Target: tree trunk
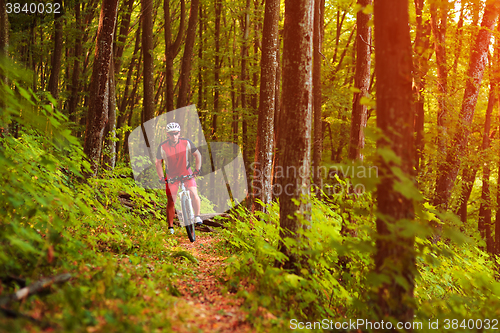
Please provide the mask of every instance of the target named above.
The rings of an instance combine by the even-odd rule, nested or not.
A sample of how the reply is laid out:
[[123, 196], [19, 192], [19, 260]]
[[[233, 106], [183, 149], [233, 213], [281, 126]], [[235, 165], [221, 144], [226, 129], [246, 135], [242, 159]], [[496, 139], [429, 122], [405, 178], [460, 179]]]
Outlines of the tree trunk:
[[112, 55], [112, 48], [117, 14], [118, 0], [103, 0], [96, 40], [96, 46], [94, 62], [89, 95], [89, 105], [84, 146], [84, 153], [87, 155], [91, 162], [92, 171], [94, 176], [97, 174], [101, 153], [103, 133], [105, 125], [108, 119], [109, 97], [109, 85], [110, 63]]
[[170, 0], [164, 0], [164, 8], [165, 30], [165, 40], [166, 72], [166, 97], [165, 95], [167, 112], [174, 110], [174, 85], [173, 80], [174, 74], [173, 65], [173, 61], [180, 49], [180, 45], [183, 35], [185, 16], [185, 4], [184, 0], [181, 0], [180, 19], [178, 34], [174, 42], [172, 42], [170, 16]]
[[[82, 54], [82, 39], [80, 34], [78, 34], [75, 41], [74, 56], [73, 68], [71, 80], [71, 86], [70, 88], [71, 94], [68, 101], [68, 105], [69, 121], [76, 123], [77, 119], [76, 116], [76, 109], [79, 101], [78, 94], [80, 90], [80, 74], [81, 70], [80, 65]], [[81, 5], [79, 1], [75, 5], [75, 19], [76, 29], [81, 30], [80, 6]]]
[[364, 147], [365, 139], [363, 131], [367, 123], [367, 106], [361, 103], [361, 98], [369, 96], [368, 91], [370, 83], [371, 51], [370, 47], [371, 43], [371, 28], [367, 25], [372, 15], [363, 13], [363, 9], [372, 4], [372, 0], [358, 0], [358, 4], [363, 8], [357, 12], [356, 63], [355, 84], [356, 91], [354, 93], [351, 121], [349, 156], [349, 160], [364, 160], [361, 151]]
[[461, 1], [461, 5], [459, 20], [457, 24], [457, 28], [455, 36], [455, 41], [456, 45], [455, 50], [454, 61], [452, 67], [452, 73], [457, 73], [458, 65], [458, 61], [461, 54], [463, 42], [464, 38], [462, 37], [463, 35], [463, 31], [464, 15], [465, 3]]
[[143, 124], [154, 117], [154, 112], [155, 108], [154, 101], [154, 78], [153, 69], [154, 71], [153, 52], [154, 48], [153, 41], [153, 20], [152, 16], [153, 4], [153, 0], [141, 0], [142, 38], [143, 60], [143, 110], [141, 120]]
[[494, 241], [491, 232], [491, 208], [489, 184], [490, 172], [490, 168], [487, 156], [486, 156], [490, 147], [490, 137], [491, 117], [494, 105], [496, 102], [496, 87], [495, 80], [492, 79], [489, 96], [488, 104], [486, 112], [485, 119], [481, 154], [483, 163], [482, 167], [483, 171], [482, 180], [482, 188], [480, 206], [478, 224], [478, 229], [482, 238], [487, 242], [487, 251], [492, 254], [494, 250]]
[[313, 178], [316, 189], [316, 194], [319, 198], [321, 194], [322, 180], [321, 181], [320, 167], [322, 159], [323, 147], [323, 130], [322, 107], [321, 65], [322, 63], [322, 47], [324, 31], [324, 20], [325, 0], [315, 0], [314, 7], [314, 22], [313, 51], [313, 101], [314, 123], [313, 167]]
[[[48, 90], [57, 101], [58, 97], [58, 89], [59, 79], [61, 68], [61, 61], [63, 46], [62, 16], [63, 11], [62, 10], [57, 13], [54, 13], [54, 47], [52, 55], [51, 64], [51, 74], [49, 79], [49, 83]], [[58, 3], [62, 8], [62, 0], [58, 0], [54, 3]]]
[[408, 322], [413, 321], [413, 304], [414, 278], [416, 270], [415, 263], [414, 236], [402, 235], [394, 225], [405, 220], [413, 225], [413, 202], [394, 189], [394, 185], [399, 179], [393, 171], [393, 167], [399, 167], [405, 176], [413, 181], [413, 155], [412, 72], [412, 55], [409, 26], [408, 1], [376, 0], [374, 4], [374, 24], [376, 51], [375, 56], [377, 83], [376, 97], [377, 101], [377, 124], [384, 136], [376, 142], [379, 149], [390, 149], [402, 161], [398, 164], [380, 159], [380, 182], [377, 187], [377, 201], [379, 213], [376, 223], [378, 236], [376, 240], [375, 272], [382, 275], [390, 281], [379, 283], [376, 297], [378, 305], [377, 309], [379, 318]]
[[184, 52], [181, 65], [181, 71], [179, 81], [179, 91], [177, 103], [177, 109], [188, 105], [188, 92], [190, 85], [191, 66], [192, 62], [194, 44], [196, 36], [196, 26], [198, 18], [198, 14], [199, 0], [191, 0], [191, 8], [187, 31], [187, 35], [186, 39]]
[[447, 84], [446, 41], [446, 34], [448, 14], [448, 1], [444, 0], [439, 0], [431, 2], [431, 29], [435, 40], [434, 45], [436, 56], [438, 83], [438, 106], [439, 108], [437, 116], [438, 134], [437, 140], [438, 142], [438, 160], [446, 156], [448, 116], [447, 101]]
[[6, 0], [0, 0], [0, 56], [6, 56], [7, 52], [7, 48], [9, 43], [9, 24], [7, 12], [6, 7]]
[[[6, 0], [0, 0], [0, 62], [2, 57], [7, 57], [7, 48], [9, 44], [9, 24], [7, 12], [6, 7]], [[0, 71], [0, 80], [7, 84], [7, 78], [5, 74]]]
[[459, 202], [459, 208], [456, 214], [460, 216], [461, 221], [464, 223], [467, 221], [467, 211], [468, 203], [472, 190], [475, 180], [478, 169], [475, 165], [471, 167], [470, 165], [462, 170], [462, 190]]
[[204, 46], [204, 40], [203, 35], [204, 31], [203, 10], [203, 6], [204, 5], [200, 4], [199, 9], [199, 36], [198, 59], [199, 63], [198, 70], [198, 112], [202, 128], [204, 128], [204, 117], [200, 111], [200, 110], [204, 110], [206, 106], [205, 97], [204, 77], [203, 76], [205, 67], [204, 64], [203, 54]]
[[122, 4], [125, 11], [122, 15], [123, 15], [121, 20], [119, 32], [115, 37], [116, 41], [114, 45], [114, 72], [116, 76], [121, 70], [124, 49], [127, 38], [129, 31], [131, 15], [133, 7], [134, 0], [128, 0], [128, 2]]
[[[284, 129], [279, 144], [278, 151], [280, 155], [281, 166], [285, 171], [290, 169], [296, 171], [291, 173], [286, 172], [283, 178], [279, 179], [279, 183], [283, 191], [279, 197], [280, 203], [280, 235], [282, 239], [289, 238], [295, 239], [301, 248], [301, 236], [297, 233], [300, 228], [310, 228], [310, 176], [311, 133], [312, 113], [312, 65], [314, 0], [285, 0], [285, 7], [283, 66], [283, 108], [281, 117]], [[300, 267], [305, 264], [304, 258], [298, 258], [282, 241], [279, 245], [280, 251], [288, 257], [283, 268], [291, 269], [300, 274]]]
[[114, 66], [114, 59], [113, 57], [110, 64], [109, 87], [109, 97], [108, 120], [105, 130], [104, 134], [104, 138], [105, 147], [103, 157], [104, 167], [108, 170], [113, 170], [115, 166], [116, 162], [116, 140], [115, 142], [116, 134], [116, 102], [115, 79], [114, 75], [115, 71]]
[[276, 91], [277, 72], [278, 62], [277, 55], [279, 36], [279, 24], [280, 0], [266, 0], [262, 41], [261, 68], [261, 76], [259, 106], [259, 110], [253, 179], [253, 194], [252, 211], [265, 211], [265, 207], [257, 203], [256, 200], [260, 200], [265, 204], [269, 204], [272, 199], [272, 166], [274, 143], [274, 120], [276, 101], [279, 96], [275, 95]]
[[447, 210], [453, 187], [459, 170], [460, 158], [464, 155], [467, 145], [480, 87], [483, 76], [491, 34], [500, 9], [500, 3], [493, 0], [488, 0], [486, 6], [481, 26], [482, 28], [478, 34], [471, 52], [466, 85], [459, 119], [458, 128], [448, 149], [446, 161], [439, 167], [442, 171], [438, 176], [436, 184], [436, 190], [433, 205], [442, 210]]
[[430, 26], [428, 21], [422, 22], [422, 13], [424, 5], [424, 0], [415, 0], [416, 20], [417, 24], [415, 41], [414, 46], [414, 87], [413, 87], [415, 98], [414, 106], [415, 108], [414, 112], [415, 142], [415, 166], [418, 174], [423, 163], [424, 137], [424, 102], [423, 92], [425, 88], [425, 79], [429, 66], [427, 66], [428, 58], [426, 55], [430, 45]]
[[222, 0], [215, 0], [215, 57], [214, 80], [214, 99], [213, 104], [214, 108], [213, 112], [212, 123], [211, 140], [216, 140], [217, 123], [217, 114], [219, 111], [219, 107], [220, 83], [219, 81], [220, 69], [222, 61], [218, 59], [220, 59], [220, 25], [222, 9]]

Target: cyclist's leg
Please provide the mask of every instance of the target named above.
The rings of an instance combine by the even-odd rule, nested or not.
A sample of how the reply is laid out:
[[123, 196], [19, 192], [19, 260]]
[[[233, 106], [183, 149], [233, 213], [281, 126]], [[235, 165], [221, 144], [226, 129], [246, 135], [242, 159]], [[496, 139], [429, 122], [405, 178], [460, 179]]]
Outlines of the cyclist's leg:
[[175, 214], [175, 200], [177, 193], [178, 188], [178, 184], [167, 184], [166, 188], [167, 200], [168, 198], [167, 205], [167, 219], [169, 227], [173, 227], [173, 221]]
[[175, 215], [175, 202], [172, 196], [168, 196], [167, 209], [167, 219], [169, 227], [173, 227], [173, 219]]
[[199, 216], [200, 215], [201, 201], [198, 194], [196, 186], [187, 187], [187, 189], [190, 191], [192, 202], [194, 214], [195, 216]]

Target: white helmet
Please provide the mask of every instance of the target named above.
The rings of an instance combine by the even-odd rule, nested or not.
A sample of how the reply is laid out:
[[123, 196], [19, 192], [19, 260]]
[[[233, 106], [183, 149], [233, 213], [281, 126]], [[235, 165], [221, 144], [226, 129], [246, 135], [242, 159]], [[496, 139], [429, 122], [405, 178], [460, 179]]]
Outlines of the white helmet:
[[181, 129], [179, 124], [175, 122], [170, 122], [172, 123], [168, 123], [166, 127], [167, 131], [167, 133], [170, 132], [176, 131], [180, 131]]

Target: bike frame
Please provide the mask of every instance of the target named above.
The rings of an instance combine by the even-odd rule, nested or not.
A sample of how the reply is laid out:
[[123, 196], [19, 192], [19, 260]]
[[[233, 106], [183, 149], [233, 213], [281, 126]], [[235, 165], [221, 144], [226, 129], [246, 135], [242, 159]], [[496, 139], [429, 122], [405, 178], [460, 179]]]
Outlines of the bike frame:
[[178, 181], [180, 182], [177, 195], [180, 200], [181, 209], [182, 213], [182, 224], [186, 229], [189, 238], [191, 242], [195, 242], [195, 222], [194, 213], [193, 209], [192, 202], [189, 191], [184, 184], [185, 181], [194, 177], [192, 174], [187, 176], [179, 176], [168, 180], [168, 184], [172, 184]]
[[[183, 201], [183, 197], [187, 197], [187, 201], [191, 208], [190, 212], [193, 213], [192, 205], [192, 201], [190, 195], [190, 191], [185, 187], [184, 183], [181, 179], [180, 183], [178, 196], [180, 200], [181, 206]], [[190, 225], [194, 223], [194, 216], [184, 217], [184, 213], [183, 215], [183, 226], [185, 226]], [[189, 224], [188, 222], [184, 220], [188, 220]], [[182, 211], [182, 206], [181, 209]]]

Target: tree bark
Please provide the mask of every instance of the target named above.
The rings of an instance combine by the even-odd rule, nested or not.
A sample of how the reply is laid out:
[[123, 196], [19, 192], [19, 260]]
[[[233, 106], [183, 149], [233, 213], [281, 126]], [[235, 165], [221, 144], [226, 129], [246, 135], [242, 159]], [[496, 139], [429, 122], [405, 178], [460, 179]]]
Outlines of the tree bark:
[[214, 96], [213, 105], [214, 107], [212, 119], [212, 124], [211, 139], [216, 141], [217, 123], [217, 115], [219, 111], [220, 81], [219, 83], [220, 70], [222, 62], [220, 59], [220, 26], [222, 10], [222, 0], [215, 0], [215, 56], [214, 79]]
[[191, 8], [190, 15], [188, 23], [187, 33], [184, 52], [181, 65], [181, 71], [179, 81], [179, 91], [177, 103], [177, 109], [188, 105], [188, 92], [190, 85], [190, 80], [192, 59], [193, 55], [194, 44], [196, 36], [196, 26], [198, 19], [198, 14], [199, 0], [191, 0]]
[[130, 21], [133, 8], [134, 0], [129, 0], [123, 3], [124, 12], [121, 20], [120, 27], [119, 31], [116, 37], [116, 41], [114, 45], [114, 72], [116, 76], [121, 70], [124, 49], [128, 34], [129, 34]]
[[179, 29], [175, 41], [172, 43], [172, 36], [170, 18], [170, 0], [164, 0], [165, 37], [166, 74], [166, 112], [174, 110], [174, 77], [173, 62], [180, 49], [180, 44], [183, 36], [185, 16], [185, 4], [184, 0], [181, 0], [180, 19]]
[[103, 133], [105, 125], [108, 119], [109, 97], [109, 85], [110, 63], [112, 55], [112, 48], [117, 14], [118, 0], [103, 0], [96, 40], [96, 48], [89, 95], [89, 105], [86, 128], [84, 147], [84, 152], [88, 157], [91, 162], [92, 172], [94, 176], [97, 174], [101, 153]]
[[[0, 59], [7, 56], [7, 50], [9, 43], [9, 24], [8, 17], [6, 9], [6, 0], [0, 0]], [[7, 77], [4, 73], [0, 72], [0, 80], [7, 84]], [[8, 129], [3, 129], [6, 130]]]
[[429, 57], [428, 52], [430, 44], [430, 26], [429, 21], [422, 22], [424, 0], [415, 0], [416, 19], [417, 25], [414, 46], [414, 87], [413, 87], [415, 98], [414, 106], [415, 148], [415, 166], [418, 173], [423, 162], [424, 138], [424, 101], [423, 92], [425, 88], [425, 79], [428, 69], [427, 62]]
[[314, 123], [314, 134], [313, 157], [313, 179], [316, 189], [316, 194], [319, 198], [321, 194], [322, 180], [321, 181], [320, 167], [322, 159], [323, 147], [323, 130], [322, 107], [321, 65], [322, 63], [322, 49], [324, 30], [324, 20], [325, 0], [315, 0], [314, 7], [314, 22], [313, 51], [313, 101]]
[[105, 147], [103, 157], [104, 167], [108, 170], [113, 170], [115, 166], [116, 162], [116, 141], [114, 140], [116, 137], [116, 102], [115, 79], [114, 75], [115, 71], [114, 66], [114, 57], [110, 61], [109, 89], [109, 100], [108, 117], [108, 121], [105, 128], [104, 135], [104, 141]]
[[[311, 205], [309, 200], [310, 194], [310, 167], [312, 108], [312, 68], [314, 0], [285, 0], [285, 7], [283, 66], [283, 108], [281, 117], [284, 129], [280, 141], [278, 149], [280, 156], [281, 167], [285, 170], [292, 168], [295, 172], [291, 173], [286, 172], [283, 178], [279, 179], [283, 191], [279, 197], [280, 203], [280, 235], [282, 239], [289, 238], [296, 239], [300, 248], [301, 236], [296, 232], [302, 228], [309, 228], [310, 214]], [[284, 264], [284, 268], [293, 270], [298, 273], [305, 260], [297, 257], [282, 241], [279, 246], [280, 251], [286, 255], [287, 259]]]
[[154, 112], [155, 108], [154, 103], [154, 78], [153, 69], [154, 71], [153, 52], [154, 48], [153, 41], [153, 19], [152, 15], [153, 5], [153, 0], [141, 0], [141, 9], [142, 13], [141, 17], [142, 23], [142, 38], [143, 60], [143, 110], [141, 120], [143, 124], [154, 117]]
[[279, 36], [279, 24], [280, 0], [266, 0], [262, 41], [261, 68], [261, 82], [260, 87], [259, 110], [253, 180], [253, 194], [252, 211], [265, 211], [265, 207], [256, 202], [257, 199], [263, 202], [264, 206], [272, 201], [272, 167], [274, 143], [274, 120], [276, 101], [278, 97], [276, 94], [276, 88], [278, 61], [277, 55]]
[[438, 86], [438, 106], [439, 108], [437, 116], [438, 134], [437, 140], [438, 142], [438, 160], [445, 157], [446, 155], [448, 124], [447, 117], [448, 119], [447, 98], [447, 74], [446, 41], [446, 33], [449, 7], [448, 9], [448, 1], [444, 0], [440, 0], [431, 2], [431, 29], [435, 40], [434, 45], [436, 55]]
[[482, 178], [482, 188], [478, 224], [478, 229], [483, 239], [485, 239], [487, 246], [487, 250], [490, 254], [494, 252], [494, 241], [491, 232], [491, 208], [489, 184], [490, 172], [489, 162], [487, 162], [487, 153], [490, 146], [490, 137], [491, 117], [494, 105], [496, 102], [496, 97], [495, 95], [496, 91], [495, 80], [492, 80], [489, 96], [488, 104], [485, 117], [482, 147], [482, 167], [483, 171]]
[[[83, 47], [82, 46], [82, 39], [80, 34], [78, 34], [75, 41], [74, 56], [73, 69], [71, 79], [71, 86], [70, 88], [71, 94], [68, 101], [68, 105], [69, 121], [76, 123], [77, 119], [76, 116], [76, 109], [79, 101], [78, 94], [80, 90], [80, 77], [81, 69], [80, 65], [82, 54]], [[81, 28], [80, 7], [81, 5], [79, 0], [75, 5], [75, 21], [76, 29], [80, 30]]]
[[461, 221], [464, 223], [467, 221], [467, 211], [468, 203], [476, 176], [478, 169], [476, 165], [472, 166], [468, 165], [467, 167], [463, 169], [462, 174], [462, 189], [460, 198], [459, 203], [459, 208], [456, 214], [460, 216]]
[[369, 96], [368, 91], [370, 83], [371, 51], [370, 47], [371, 43], [371, 28], [367, 25], [372, 15], [363, 13], [363, 9], [372, 4], [372, 0], [358, 0], [358, 5], [362, 5], [362, 9], [357, 12], [356, 62], [355, 85], [356, 91], [354, 92], [351, 122], [349, 157], [350, 160], [364, 160], [361, 151], [364, 147], [365, 139], [363, 131], [367, 123], [367, 106], [360, 103], [362, 98]]
[[380, 159], [380, 182], [377, 187], [377, 201], [379, 213], [376, 223], [378, 236], [376, 240], [375, 272], [382, 275], [390, 281], [380, 283], [377, 288], [377, 312], [379, 318], [410, 322], [414, 319], [413, 296], [416, 269], [415, 264], [414, 236], [402, 235], [400, 229], [393, 225], [404, 221], [413, 224], [413, 201], [394, 189], [394, 184], [400, 180], [393, 171], [393, 167], [399, 167], [404, 176], [414, 181], [413, 172], [413, 125], [412, 102], [412, 55], [409, 26], [408, 1], [376, 0], [374, 4], [374, 24], [376, 51], [375, 57], [377, 84], [377, 124], [384, 136], [376, 142], [379, 149], [390, 149], [400, 160], [400, 164]]
[[460, 158], [464, 155], [467, 145], [480, 87], [482, 81], [490, 39], [500, 8], [500, 3], [493, 0], [488, 0], [486, 6], [480, 31], [477, 36], [471, 53], [466, 85], [461, 110], [459, 116], [458, 128], [448, 149], [446, 161], [439, 167], [442, 171], [438, 176], [436, 184], [436, 190], [433, 205], [445, 211], [448, 207], [450, 197], [459, 170]]
[[9, 24], [7, 12], [6, 7], [6, 1], [4, 0], [0, 0], [0, 55], [2, 56], [6, 56], [7, 50], [6, 52], [9, 42]]
[[[48, 90], [57, 101], [58, 97], [58, 91], [59, 79], [61, 68], [61, 61], [63, 46], [62, 18], [62, 10], [57, 13], [54, 13], [54, 47], [52, 55], [51, 64], [51, 74], [49, 79], [49, 83]], [[54, 3], [58, 3], [62, 8], [62, 0], [58, 0]]]

